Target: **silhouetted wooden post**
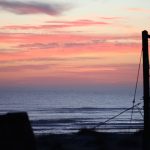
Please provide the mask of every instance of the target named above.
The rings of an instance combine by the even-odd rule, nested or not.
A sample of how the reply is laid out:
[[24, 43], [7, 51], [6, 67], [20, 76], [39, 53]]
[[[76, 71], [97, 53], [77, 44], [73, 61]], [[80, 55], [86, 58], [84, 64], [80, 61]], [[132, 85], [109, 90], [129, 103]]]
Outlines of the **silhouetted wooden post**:
[[149, 142], [150, 138], [150, 109], [149, 105], [150, 107], [149, 92], [149, 63], [148, 46], [148, 38], [150, 38], [150, 36], [149, 36], [147, 31], [145, 29], [142, 33], [142, 42], [143, 58], [143, 86], [144, 102], [144, 125], [143, 144], [144, 147], [142, 148], [145, 150], [150, 150], [150, 140]]

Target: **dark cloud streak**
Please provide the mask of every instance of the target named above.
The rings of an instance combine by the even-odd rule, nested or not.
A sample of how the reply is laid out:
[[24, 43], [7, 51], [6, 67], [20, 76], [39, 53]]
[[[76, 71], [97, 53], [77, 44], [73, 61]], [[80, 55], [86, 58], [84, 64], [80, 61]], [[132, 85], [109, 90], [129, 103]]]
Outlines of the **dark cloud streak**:
[[15, 14], [23, 15], [28, 14], [45, 14], [53, 16], [59, 15], [70, 8], [72, 7], [67, 4], [58, 4], [54, 3], [48, 4], [50, 3], [34, 2], [27, 2], [11, 1], [0, 1], [0, 10], [3, 10], [14, 13]]
[[70, 58], [66, 57], [68, 58], [62, 57], [45, 57], [41, 58], [43, 57], [39, 58], [41, 57], [37, 58], [24, 59], [12, 60], [0, 60], [0, 65], [9, 63], [13, 64], [14, 63], [19, 63], [23, 62], [21, 63], [31, 62], [29, 63], [34, 62], [46, 62], [44, 61], [51, 62], [58, 62], [73, 61], [79, 61], [83, 60], [92, 61], [101, 59], [105, 59], [102, 57], [94, 57], [90, 56], [92, 57], [68, 57]]
[[27, 70], [42, 70], [50, 68], [50, 67], [56, 65], [54, 64], [44, 64], [40, 65], [26, 65], [12, 66], [2, 67], [1, 65], [0, 70], [0, 72], [13, 72]]
[[47, 44], [40, 43], [26, 44], [22, 44], [17, 47], [18, 48], [24, 48], [37, 49], [44, 49], [55, 48], [59, 47], [59, 44], [54, 42], [52, 43], [45, 43]]

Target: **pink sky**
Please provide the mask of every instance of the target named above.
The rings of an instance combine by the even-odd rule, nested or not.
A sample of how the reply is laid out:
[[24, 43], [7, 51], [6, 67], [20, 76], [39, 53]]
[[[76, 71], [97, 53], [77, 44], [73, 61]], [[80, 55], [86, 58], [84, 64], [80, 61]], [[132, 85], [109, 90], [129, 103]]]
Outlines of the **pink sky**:
[[1, 86], [65, 86], [116, 85], [134, 85], [141, 51], [141, 31], [145, 29], [150, 30], [150, 9], [147, 7], [150, 6], [150, 2], [146, 0], [142, 1], [138, 0], [120, 2], [120, 0], [110, 0], [106, 1], [102, 0], [86, 0], [74, 2], [70, 0], [54, 0], [46, 0], [42, 2], [38, 0], [30, 1], [9, 1], [0, 1], [0, 16], [1, 20], [0, 29], [0, 80]]

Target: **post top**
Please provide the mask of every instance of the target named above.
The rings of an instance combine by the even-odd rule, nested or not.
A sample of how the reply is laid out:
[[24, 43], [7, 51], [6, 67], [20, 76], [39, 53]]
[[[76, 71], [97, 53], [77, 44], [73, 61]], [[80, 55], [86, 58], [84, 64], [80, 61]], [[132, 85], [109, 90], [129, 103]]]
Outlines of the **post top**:
[[143, 30], [142, 33], [142, 35], [148, 38], [150, 38], [150, 35], [148, 35], [148, 31], [147, 30]]
[[147, 30], [143, 30], [142, 33], [147, 34], [148, 34], [148, 31]]
[[143, 30], [142, 32], [149, 32], [147, 30]]

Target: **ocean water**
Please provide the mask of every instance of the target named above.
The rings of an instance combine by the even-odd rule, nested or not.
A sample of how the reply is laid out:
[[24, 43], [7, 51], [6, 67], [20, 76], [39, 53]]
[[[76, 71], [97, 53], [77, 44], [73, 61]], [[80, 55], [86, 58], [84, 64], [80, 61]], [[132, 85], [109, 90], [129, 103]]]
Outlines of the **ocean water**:
[[143, 127], [142, 109], [143, 104], [141, 99], [142, 95], [141, 91], [138, 91], [136, 103], [141, 103], [138, 108], [134, 108], [132, 120], [131, 122], [131, 110], [124, 113], [116, 118], [111, 120], [105, 124], [104, 122], [116, 115], [131, 107], [132, 107], [133, 95], [133, 90], [129, 88], [95, 88], [70, 89], [65, 89], [41, 88], [36, 89], [34, 88], [26, 89], [22, 89], [16, 88], [14, 89], [0, 89], [0, 114], [4, 114], [10, 112], [19, 112], [24, 111], [28, 112], [29, 118], [31, 122], [33, 130], [35, 134], [60, 133], [68, 133], [77, 132], [81, 128], [92, 128], [97, 127], [97, 130], [100, 131], [115, 132], [134, 131]]

